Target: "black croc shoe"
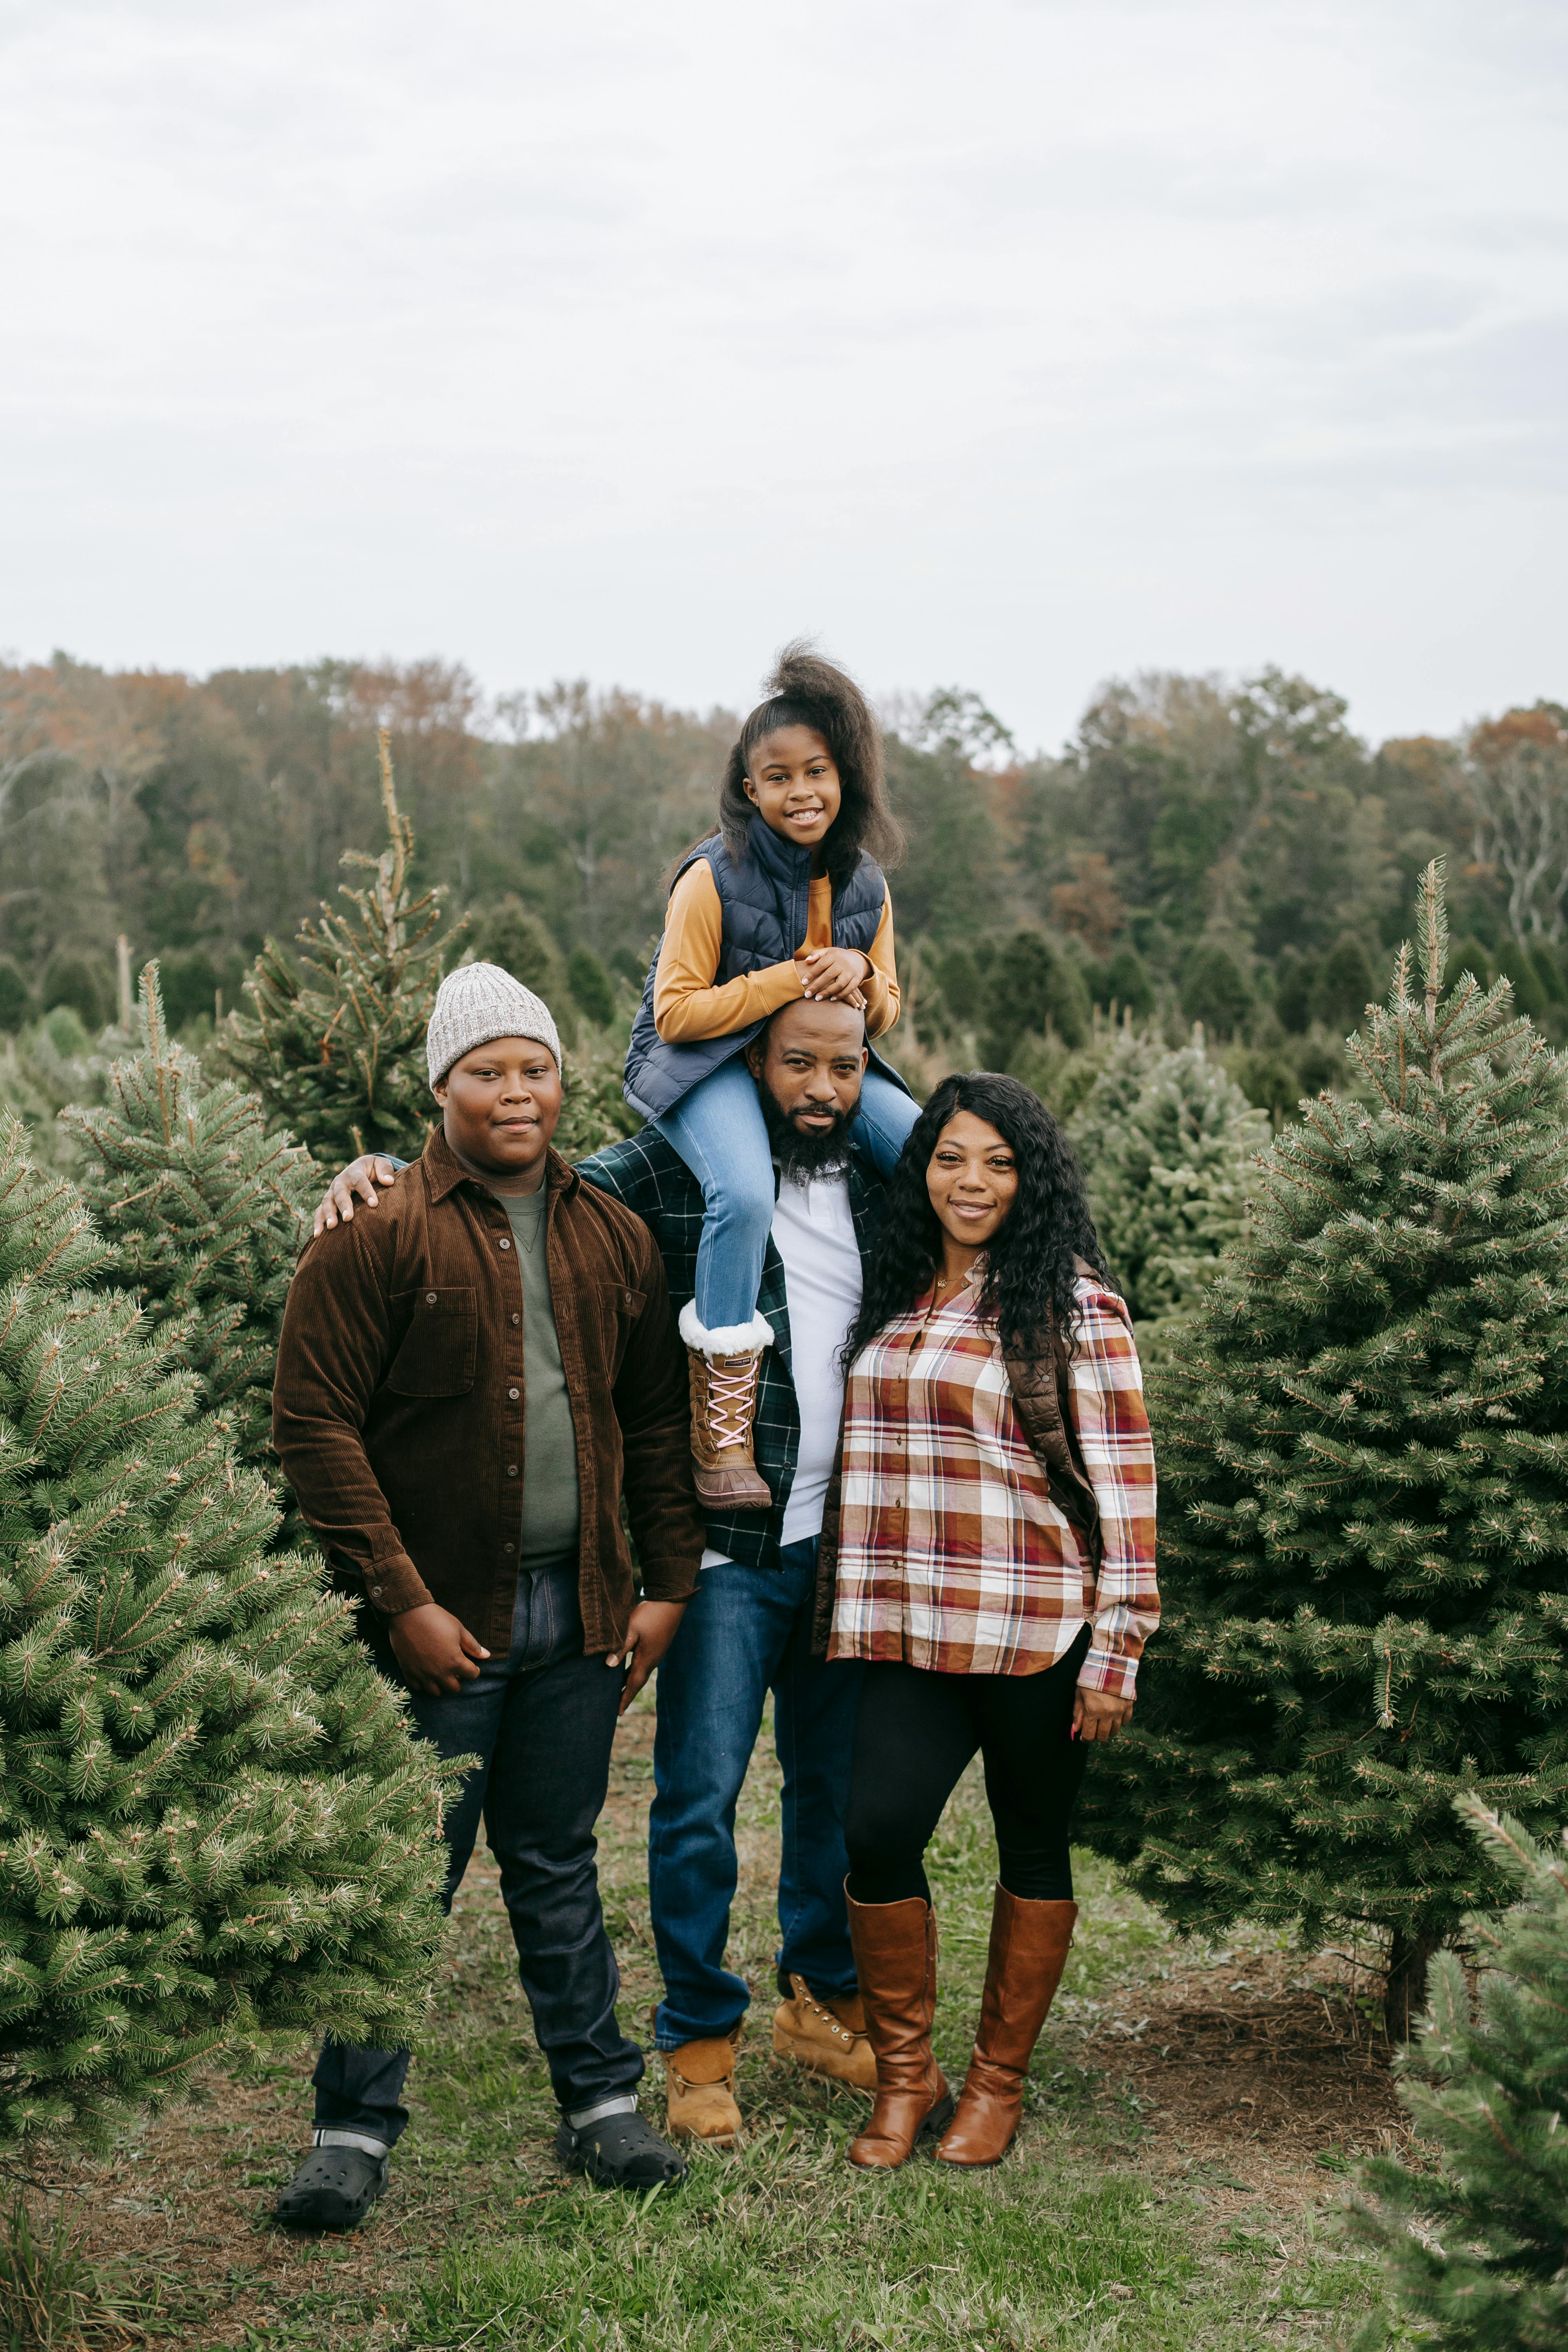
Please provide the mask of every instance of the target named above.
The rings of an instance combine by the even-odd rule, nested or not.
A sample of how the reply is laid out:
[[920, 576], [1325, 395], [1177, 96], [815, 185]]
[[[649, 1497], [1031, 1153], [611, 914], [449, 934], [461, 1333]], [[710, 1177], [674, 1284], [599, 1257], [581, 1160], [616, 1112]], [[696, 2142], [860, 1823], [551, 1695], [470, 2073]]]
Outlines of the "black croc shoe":
[[687, 2161], [634, 2111], [610, 2114], [577, 2130], [563, 2119], [556, 2132], [555, 2153], [565, 2165], [585, 2173], [595, 2183], [637, 2190], [676, 2182], [686, 2177]]
[[278, 2221], [291, 2228], [343, 2231], [355, 2229], [389, 2184], [389, 2159], [353, 2147], [329, 2145], [312, 2148], [290, 2182], [279, 2192], [276, 2208]]

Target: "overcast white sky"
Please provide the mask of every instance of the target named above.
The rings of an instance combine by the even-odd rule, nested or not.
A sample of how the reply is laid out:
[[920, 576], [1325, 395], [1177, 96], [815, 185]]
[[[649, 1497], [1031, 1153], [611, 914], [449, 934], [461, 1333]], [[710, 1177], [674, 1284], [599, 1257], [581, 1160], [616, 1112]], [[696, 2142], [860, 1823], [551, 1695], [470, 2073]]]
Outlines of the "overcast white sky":
[[1053, 5], [1053, 0], [451, 0], [0, 1], [0, 647], [191, 669], [338, 653], [460, 657], [495, 691], [583, 674], [688, 704], [748, 701], [776, 643], [810, 630], [879, 690], [958, 682], [980, 690], [1028, 744], [1056, 745], [1102, 677], [1152, 666], [1237, 671], [1272, 659], [1340, 688], [1366, 733], [1442, 731], [1510, 701], [1568, 694], [1563, 577], [1568, 534], [1568, 12], [1560, 0], [1310, 0], [1310, 5]]

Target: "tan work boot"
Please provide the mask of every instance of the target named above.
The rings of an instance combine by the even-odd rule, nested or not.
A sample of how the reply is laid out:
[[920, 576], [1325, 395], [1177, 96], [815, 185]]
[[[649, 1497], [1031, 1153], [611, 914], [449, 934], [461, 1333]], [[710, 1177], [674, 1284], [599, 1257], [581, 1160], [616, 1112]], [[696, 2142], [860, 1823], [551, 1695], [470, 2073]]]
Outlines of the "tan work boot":
[[792, 1998], [782, 2001], [774, 2012], [772, 2044], [776, 2054], [792, 2057], [810, 2071], [873, 2095], [877, 2085], [876, 2060], [867, 2035], [863, 2005], [858, 1992], [819, 2002], [801, 1976], [791, 1973]]
[[739, 2021], [728, 2035], [696, 2039], [663, 2053], [667, 2091], [667, 2126], [669, 2138], [700, 2138], [717, 2146], [733, 2147], [741, 2133], [741, 2116], [734, 2094], [734, 2058], [743, 2025]]
[[773, 1496], [756, 1469], [752, 1442], [762, 1349], [773, 1341], [772, 1327], [758, 1314], [750, 1324], [709, 1330], [698, 1318], [689, 1301], [679, 1318], [680, 1337], [688, 1347], [691, 1408], [691, 1444], [696, 1495], [706, 1505], [731, 1509], [771, 1509]]

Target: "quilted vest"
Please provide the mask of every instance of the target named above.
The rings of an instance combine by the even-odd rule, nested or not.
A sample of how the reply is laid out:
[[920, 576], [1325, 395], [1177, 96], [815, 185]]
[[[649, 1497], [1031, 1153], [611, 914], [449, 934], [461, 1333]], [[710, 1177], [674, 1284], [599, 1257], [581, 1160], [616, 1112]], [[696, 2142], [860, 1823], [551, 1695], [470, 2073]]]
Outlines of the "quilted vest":
[[[746, 855], [733, 861], [719, 835], [700, 843], [684, 859], [675, 880], [700, 858], [710, 863], [722, 908], [722, 932], [715, 984], [792, 960], [807, 936], [812, 854], [809, 846], [787, 843], [754, 814], [750, 822]], [[625, 1099], [645, 1118], [654, 1120], [668, 1111], [714, 1070], [741, 1052], [763, 1024], [759, 1022], [716, 1038], [677, 1044], [660, 1039], [653, 1018], [654, 989], [659, 950], [656, 949], [628, 1046], [624, 1082]], [[832, 901], [832, 944], [869, 954], [882, 915], [887, 886], [879, 866], [863, 852], [857, 867]], [[872, 1049], [870, 1066], [907, 1092], [903, 1080]]]

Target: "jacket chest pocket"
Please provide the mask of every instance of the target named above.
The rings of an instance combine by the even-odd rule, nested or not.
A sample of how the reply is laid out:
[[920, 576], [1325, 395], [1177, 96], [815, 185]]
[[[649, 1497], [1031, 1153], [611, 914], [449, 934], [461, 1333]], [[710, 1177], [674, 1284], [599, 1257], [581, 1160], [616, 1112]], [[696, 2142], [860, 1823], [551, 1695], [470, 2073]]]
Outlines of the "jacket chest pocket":
[[615, 1368], [618, 1366], [637, 1319], [642, 1315], [647, 1304], [647, 1295], [640, 1290], [621, 1284], [602, 1283], [597, 1286], [601, 1328], [610, 1362]]
[[405, 1336], [386, 1376], [385, 1386], [395, 1393], [411, 1397], [432, 1398], [456, 1396], [473, 1389], [477, 1360], [477, 1294], [472, 1287], [427, 1288], [393, 1298], [394, 1316], [402, 1310], [408, 1315]]

